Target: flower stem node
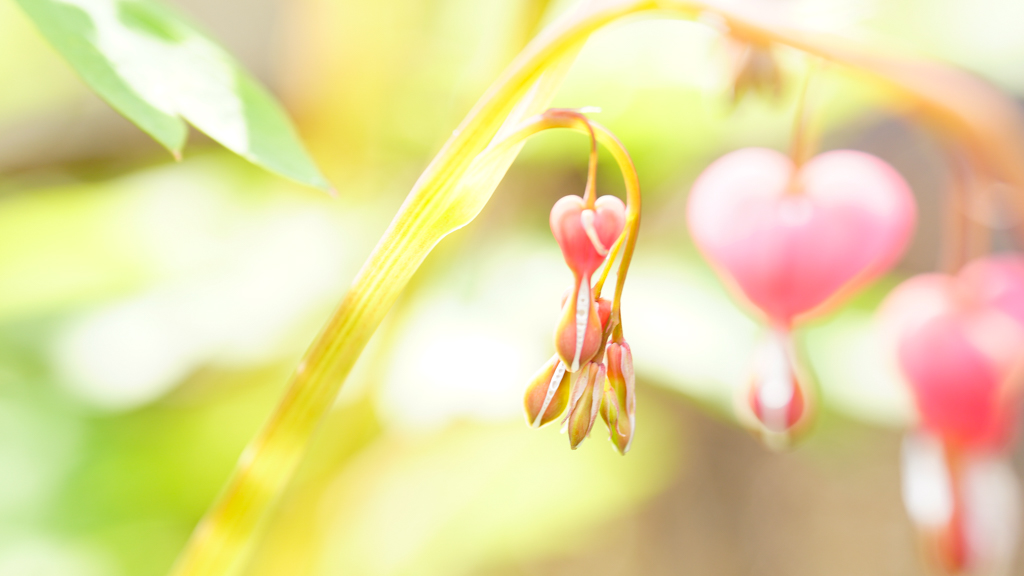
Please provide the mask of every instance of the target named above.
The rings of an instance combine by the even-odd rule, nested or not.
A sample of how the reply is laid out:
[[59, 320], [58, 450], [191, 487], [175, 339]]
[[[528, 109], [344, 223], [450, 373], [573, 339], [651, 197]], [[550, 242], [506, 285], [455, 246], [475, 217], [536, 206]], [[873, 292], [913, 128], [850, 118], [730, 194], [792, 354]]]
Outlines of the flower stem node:
[[556, 419], [564, 412], [569, 400], [570, 374], [567, 370], [565, 364], [555, 355], [533, 376], [527, 388], [524, 402], [527, 420], [528, 424], [535, 428], [542, 426]]
[[605, 361], [607, 368], [607, 378], [601, 400], [600, 413], [609, 429], [611, 439], [616, 448], [624, 456], [630, 449], [635, 429], [635, 379], [632, 356], [629, 345], [624, 341], [608, 343], [605, 353]]
[[606, 369], [603, 363], [589, 362], [581, 370], [572, 374], [571, 383], [571, 391], [569, 397], [569, 411], [565, 421], [566, 428], [568, 432], [571, 448], [576, 449], [583, 440], [589, 436], [598, 415], [601, 399], [601, 395], [606, 375]]

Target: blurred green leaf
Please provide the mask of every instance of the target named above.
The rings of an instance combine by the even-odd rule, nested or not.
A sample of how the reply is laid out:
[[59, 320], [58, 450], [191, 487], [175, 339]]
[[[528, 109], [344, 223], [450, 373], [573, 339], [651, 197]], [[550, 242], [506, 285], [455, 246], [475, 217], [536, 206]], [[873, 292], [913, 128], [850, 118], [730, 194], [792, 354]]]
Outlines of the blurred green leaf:
[[325, 189], [330, 187], [304, 149], [284, 110], [229, 54], [166, 7], [148, 0], [16, 0], [51, 44], [99, 95], [179, 158], [187, 137], [186, 121], [241, 156], [266, 169], [305, 184]]

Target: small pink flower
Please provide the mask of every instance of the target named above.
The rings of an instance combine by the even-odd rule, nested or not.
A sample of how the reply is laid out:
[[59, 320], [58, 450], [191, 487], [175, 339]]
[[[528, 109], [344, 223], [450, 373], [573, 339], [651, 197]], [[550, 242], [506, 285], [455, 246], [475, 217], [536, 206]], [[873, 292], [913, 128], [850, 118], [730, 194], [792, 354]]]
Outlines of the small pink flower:
[[891, 293], [878, 311], [884, 331], [918, 408], [920, 430], [907, 437], [903, 451], [904, 503], [939, 563], [950, 572], [971, 571], [1002, 573], [1012, 560], [1018, 522], [1019, 493], [1007, 454], [1019, 416], [1020, 380], [1024, 366], [1024, 258], [1011, 256], [981, 258], [969, 264], [956, 276], [925, 274], [906, 280]]
[[1019, 387], [1014, 385], [1024, 364], [1024, 258], [1003, 256], [975, 260], [956, 277], [939, 274], [924, 274], [909, 279], [893, 290], [880, 309], [880, 318], [894, 344], [899, 365], [915, 398], [923, 428], [956, 446], [973, 450], [998, 448], [1009, 443], [1018, 411]]
[[603, 196], [596, 201], [594, 209], [586, 209], [583, 198], [571, 195], [561, 198], [552, 208], [550, 219], [552, 232], [562, 251], [564, 259], [574, 275], [574, 285], [570, 296], [564, 305], [562, 315], [555, 332], [555, 342], [556, 352], [572, 373], [596, 354], [601, 344], [602, 330], [597, 307], [591, 292], [591, 276], [600, 267], [612, 246], [622, 232], [625, 220], [625, 207], [621, 200], [613, 196]]
[[788, 157], [771, 149], [749, 148], [727, 154], [710, 165], [694, 184], [688, 204], [688, 223], [696, 244], [728, 284], [763, 313], [772, 324], [787, 327], [797, 318], [809, 314], [885, 271], [894, 263], [907, 245], [914, 225], [916, 211], [911, 191], [899, 174], [882, 160], [861, 152], [847, 150], [827, 152], [813, 158], [798, 169]]

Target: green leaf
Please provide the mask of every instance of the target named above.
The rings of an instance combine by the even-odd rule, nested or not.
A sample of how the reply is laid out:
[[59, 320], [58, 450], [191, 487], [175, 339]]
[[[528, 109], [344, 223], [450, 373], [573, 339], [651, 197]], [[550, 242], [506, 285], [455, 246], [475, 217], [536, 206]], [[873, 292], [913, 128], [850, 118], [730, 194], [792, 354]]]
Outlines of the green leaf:
[[266, 169], [299, 182], [325, 189], [330, 187], [304, 149], [284, 110], [229, 54], [166, 7], [149, 0], [16, 0], [51, 44], [99, 95], [179, 158], [187, 137], [185, 120], [237, 154]]

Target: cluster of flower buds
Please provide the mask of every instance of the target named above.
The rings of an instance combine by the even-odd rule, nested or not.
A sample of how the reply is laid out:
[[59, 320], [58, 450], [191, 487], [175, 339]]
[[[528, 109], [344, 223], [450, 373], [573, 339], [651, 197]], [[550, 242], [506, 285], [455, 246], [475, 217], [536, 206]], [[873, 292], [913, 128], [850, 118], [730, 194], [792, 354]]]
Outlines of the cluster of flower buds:
[[784, 442], [807, 423], [812, 414], [811, 390], [792, 343], [792, 330], [796, 323], [823, 311], [894, 264], [910, 239], [917, 213], [912, 193], [900, 175], [884, 161], [865, 153], [847, 150], [826, 152], [798, 166], [788, 157], [770, 149], [750, 148], [732, 152], [712, 163], [695, 182], [689, 199], [688, 224], [698, 247], [739, 299], [750, 304], [771, 328], [755, 362], [750, 384], [739, 404], [740, 416], [762, 434]]
[[528, 423], [536, 428], [552, 421], [565, 412], [564, 424], [573, 450], [590, 434], [599, 414], [608, 426], [612, 441], [620, 452], [625, 454], [631, 444], [635, 427], [635, 382], [630, 348], [621, 337], [609, 342], [612, 330], [612, 302], [595, 296], [592, 286], [592, 276], [606, 261], [612, 248], [622, 235], [625, 222], [625, 204], [615, 196], [603, 196], [588, 204], [582, 197], [571, 195], [562, 198], [554, 205], [550, 217], [551, 230], [574, 277], [573, 285], [564, 299], [562, 313], [554, 335], [556, 353], [533, 378], [527, 388], [525, 402]]
[[1007, 454], [1017, 422], [1024, 364], [1024, 257], [1004, 256], [975, 260], [955, 276], [925, 273], [905, 281], [890, 294], [878, 312], [886, 338], [914, 398], [920, 418], [919, 429], [905, 440], [903, 454], [904, 501], [933, 558], [948, 572], [1005, 573], [1017, 543], [1018, 489]]

